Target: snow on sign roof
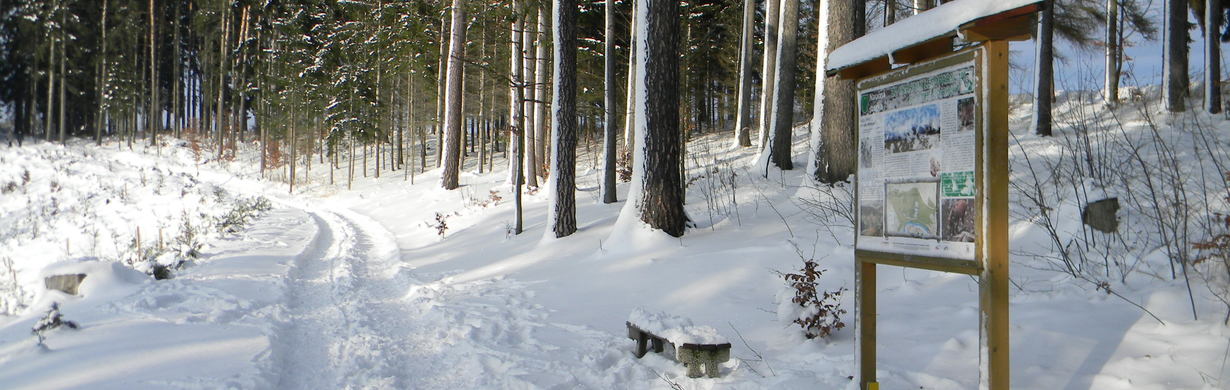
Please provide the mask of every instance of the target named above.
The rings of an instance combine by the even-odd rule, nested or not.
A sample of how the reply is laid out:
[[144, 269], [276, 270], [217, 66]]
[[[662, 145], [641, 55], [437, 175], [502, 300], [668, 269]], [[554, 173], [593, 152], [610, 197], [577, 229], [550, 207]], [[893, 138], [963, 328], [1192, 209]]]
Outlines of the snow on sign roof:
[[953, 34], [964, 24], [983, 18], [1039, 3], [1039, 0], [956, 0], [907, 18], [859, 38], [836, 49], [827, 58], [827, 71], [842, 69], [888, 55], [896, 50], [924, 42], [942, 36]]

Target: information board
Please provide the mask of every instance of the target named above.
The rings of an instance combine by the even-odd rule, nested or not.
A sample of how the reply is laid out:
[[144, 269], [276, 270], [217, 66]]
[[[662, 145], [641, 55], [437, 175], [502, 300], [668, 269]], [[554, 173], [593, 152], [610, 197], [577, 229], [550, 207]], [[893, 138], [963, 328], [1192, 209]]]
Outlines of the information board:
[[858, 142], [857, 189], [858, 219], [856, 248], [860, 250], [902, 255], [977, 261], [976, 243], [979, 229], [978, 170], [980, 135], [979, 75], [973, 56], [965, 53], [928, 64], [915, 65], [860, 82], [858, 86]]

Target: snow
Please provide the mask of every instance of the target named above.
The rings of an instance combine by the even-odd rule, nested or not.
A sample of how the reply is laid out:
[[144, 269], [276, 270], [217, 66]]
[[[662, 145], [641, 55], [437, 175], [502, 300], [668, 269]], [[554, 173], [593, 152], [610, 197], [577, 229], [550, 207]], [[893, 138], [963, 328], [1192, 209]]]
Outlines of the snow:
[[956, 0], [938, 6], [916, 15], [901, 20], [887, 27], [877, 30], [844, 45], [830, 53], [827, 60], [827, 70], [835, 70], [845, 68], [880, 57], [889, 56], [893, 51], [955, 32], [961, 25], [978, 19], [1040, 2], [1036, 0]]
[[[821, 196], [799, 169], [764, 178], [752, 169], [753, 148], [727, 148], [727, 133], [695, 136], [688, 146], [688, 212], [696, 226], [679, 239], [648, 229], [637, 219], [617, 216], [625, 205], [599, 203], [600, 160], [582, 152], [578, 159], [578, 232], [564, 239], [544, 240], [550, 195], [545, 191], [525, 195], [526, 233], [511, 234], [511, 191], [505, 171], [477, 173], [471, 158], [454, 192], [438, 188], [439, 168], [426, 172], [412, 185], [400, 173], [355, 179], [353, 191], [327, 183], [328, 171], [314, 168], [289, 196], [277, 170], [261, 181], [254, 170], [256, 154], [245, 145], [235, 161], [203, 164], [181, 145], [127, 152], [114, 144], [71, 143], [67, 148], [33, 141], [22, 148], [0, 148], [0, 188], [14, 180], [20, 189], [0, 195], [6, 235], [0, 236], [0, 257], [14, 259], [27, 306], [0, 318], [0, 382], [6, 388], [601, 388], [852, 388], [855, 360], [854, 293], [841, 296], [847, 326], [828, 338], [808, 340], [791, 320], [798, 312], [779, 272], [796, 272], [808, 256], [825, 271], [818, 281], [821, 290], [854, 289], [852, 232], [847, 224], [825, 229], [805, 203]], [[1225, 389], [1230, 373], [1222, 363], [1230, 337], [1220, 305], [1201, 284], [1193, 287], [1201, 318], [1192, 320], [1185, 286], [1168, 275], [1168, 259], [1157, 249], [1128, 253], [1135, 270], [1113, 288], [1166, 321], [1164, 325], [1136, 307], [1054, 269], [1054, 253], [1033, 212], [1013, 198], [1011, 316], [1013, 389]], [[879, 380], [882, 388], [973, 389], [979, 383], [978, 282], [968, 276], [883, 266], [878, 269]], [[167, 280], [155, 280], [129, 268], [111, 244], [92, 257], [88, 239], [72, 239], [67, 253], [58, 237], [77, 237], [83, 227], [129, 226], [148, 214], [175, 225], [182, 211], [221, 214], [240, 196], [267, 196], [275, 207], [236, 234], [207, 234], [201, 256]], [[1093, 112], [1093, 139], [1119, 130], [1103, 126], [1120, 120], [1133, 137], [1151, 134], [1142, 116], [1126, 103], [1120, 111], [1103, 112], [1095, 94], [1070, 93], [1056, 101], [1057, 137], [1035, 137], [1028, 131], [1028, 101], [1017, 96], [1011, 119], [1013, 181], [1025, 184], [1025, 158], [1074, 167], [1060, 146], [1071, 141], [1074, 114]], [[732, 342], [731, 360], [722, 365], [722, 378], [688, 378], [681, 364], [653, 353], [637, 360], [624, 323], [630, 319], [659, 330], [692, 329], [667, 338], [674, 342], [695, 336]], [[1062, 200], [1054, 209], [1060, 234], [1076, 237], [1082, 231], [1076, 189], [1044, 187]], [[29, 332], [54, 301], [79, 328], [48, 331], [45, 350]], [[60, 272], [87, 272], [81, 296], [42, 291], [40, 276]], [[31, 219], [28, 208], [51, 210], [49, 198], [90, 198], [114, 199], [93, 208], [62, 208]], [[1193, 150], [1193, 129], [1162, 127], [1177, 151]], [[1141, 211], [1122, 209], [1123, 226], [1144, 227]], [[1225, 129], [1226, 120], [1192, 113], [1209, 129]], [[734, 176], [735, 185], [707, 187], [707, 179]], [[13, 298], [0, 263], [0, 298]], [[1212, 163], [1181, 153], [1185, 168]], [[39, 221], [40, 239], [29, 239], [30, 220]], [[32, 171], [26, 193], [20, 190], [22, 169]], [[437, 212], [448, 221], [442, 236], [434, 226]], [[1125, 242], [1154, 240], [1125, 231]], [[796, 131], [795, 146], [800, 151], [809, 137]], [[1143, 91], [1155, 111], [1159, 93]], [[1230, 142], [1230, 134], [1215, 132], [1218, 142]], [[618, 185], [624, 200], [632, 183]], [[733, 199], [721, 210], [717, 199]], [[131, 232], [115, 240], [125, 246]]]
[[634, 140], [631, 152], [632, 162], [632, 176], [626, 197], [618, 197], [626, 200], [620, 212], [614, 228], [607, 241], [619, 243], [624, 248], [636, 250], [641, 243], [654, 243], [661, 244], [669, 240], [669, 235], [652, 229], [639, 218], [643, 200], [643, 183], [646, 160], [645, 151], [647, 132], [648, 93], [646, 87], [646, 71], [649, 47], [647, 15], [649, 11], [647, 1], [634, 2], [635, 8], [633, 25], [636, 27], [634, 48], [637, 52], [634, 57], [636, 63], [634, 71], [635, 85], [632, 86], [635, 92], [633, 134]]
[[697, 326], [689, 319], [669, 314], [665, 312], [651, 312], [639, 307], [634, 309], [628, 318], [629, 322], [643, 330], [668, 340], [677, 347], [686, 344], [722, 344], [730, 342], [711, 326]]

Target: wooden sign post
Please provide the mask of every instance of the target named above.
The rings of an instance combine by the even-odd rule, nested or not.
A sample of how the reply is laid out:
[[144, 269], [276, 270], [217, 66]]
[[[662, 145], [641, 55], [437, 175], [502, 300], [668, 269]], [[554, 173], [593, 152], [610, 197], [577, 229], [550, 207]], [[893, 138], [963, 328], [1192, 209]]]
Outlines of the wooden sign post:
[[[980, 388], [1010, 389], [1009, 346], [1008, 159], [1008, 41], [1026, 38], [1039, 2], [1006, 0], [1013, 8], [993, 9], [971, 21], [957, 21], [953, 29], [900, 48], [888, 48], [888, 54], [835, 65], [828, 70], [829, 76], [856, 80], [858, 158], [855, 189], [856, 235], [857, 355], [860, 389], [876, 389], [876, 266], [882, 264], [978, 276], [980, 317]], [[897, 34], [892, 28], [909, 32], [908, 19], [876, 33]], [[964, 5], [959, 0], [928, 12]]]

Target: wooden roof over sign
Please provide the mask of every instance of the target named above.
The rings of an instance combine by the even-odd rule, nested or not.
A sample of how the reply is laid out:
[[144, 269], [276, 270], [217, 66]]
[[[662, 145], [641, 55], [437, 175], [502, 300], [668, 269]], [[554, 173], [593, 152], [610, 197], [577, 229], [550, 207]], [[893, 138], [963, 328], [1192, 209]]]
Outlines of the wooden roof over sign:
[[1042, 8], [1043, 2], [1039, 0], [956, 0], [903, 20], [859, 38], [836, 49], [829, 55], [826, 65], [826, 75], [844, 78], [861, 78], [890, 70], [895, 66], [919, 62], [952, 52], [956, 41], [974, 43], [995, 40], [1007, 40], [1012, 41], [1029, 39], [1035, 25], [1033, 15]]

